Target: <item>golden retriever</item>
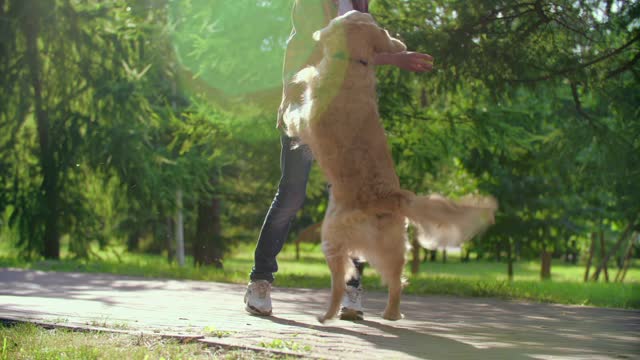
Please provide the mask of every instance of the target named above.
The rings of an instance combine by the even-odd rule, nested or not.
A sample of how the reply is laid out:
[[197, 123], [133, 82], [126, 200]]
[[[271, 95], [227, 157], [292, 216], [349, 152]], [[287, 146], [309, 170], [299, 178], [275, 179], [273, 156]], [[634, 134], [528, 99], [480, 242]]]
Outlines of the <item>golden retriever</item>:
[[283, 115], [288, 136], [299, 138], [299, 142], [308, 146], [331, 185], [329, 204], [322, 226], [322, 246], [332, 277], [330, 304], [325, 314], [318, 318], [322, 322], [337, 316], [345, 287], [345, 280], [355, 271], [349, 257], [362, 256], [377, 270], [388, 287], [388, 301], [382, 317], [393, 321], [402, 318], [399, 305], [403, 281], [402, 274], [408, 247], [405, 222], [407, 218], [417, 227], [422, 241], [446, 245], [458, 244], [469, 239], [493, 222], [496, 203], [491, 197], [477, 197], [455, 202], [438, 195], [420, 196], [401, 188], [378, 112], [377, 104], [375, 72], [372, 61], [377, 53], [394, 53], [406, 50], [406, 46], [378, 26], [369, 14], [352, 11], [331, 21], [327, 27], [315, 33], [314, 37], [323, 47], [323, 58], [317, 66], [302, 69], [293, 81], [306, 89], [300, 103], [290, 105]]

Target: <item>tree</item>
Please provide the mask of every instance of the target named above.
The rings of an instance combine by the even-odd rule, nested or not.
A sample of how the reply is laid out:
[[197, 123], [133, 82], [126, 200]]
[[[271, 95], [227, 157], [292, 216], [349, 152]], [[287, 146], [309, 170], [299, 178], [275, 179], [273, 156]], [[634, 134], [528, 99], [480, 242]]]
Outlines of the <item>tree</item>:
[[[100, 16], [100, 10], [87, 6], [77, 10], [69, 1], [46, 2], [32, 1], [7, 1], [2, 4], [6, 41], [5, 51], [9, 56], [3, 57], [6, 73], [2, 80], [6, 108], [2, 115], [2, 122], [9, 127], [27, 132], [33, 129], [36, 138], [34, 143], [23, 143], [23, 150], [35, 152], [33, 167], [29, 171], [38, 169], [35, 181], [19, 182], [25, 170], [23, 164], [15, 163], [14, 184], [10, 188], [14, 195], [11, 224], [20, 224], [20, 238], [28, 253], [35, 251], [47, 258], [59, 258], [59, 239], [62, 231], [70, 231], [81, 237], [88, 235], [86, 229], [96, 229], [90, 217], [83, 216], [87, 210], [78, 199], [82, 198], [81, 193], [71, 190], [80, 177], [75, 170], [79, 165], [82, 133], [90, 130], [92, 117], [84, 106], [95, 90], [103, 85], [95, 83], [105, 69], [99, 66], [101, 58], [95, 54], [100, 38], [87, 36], [87, 22]], [[15, 148], [17, 141], [10, 141], [6, 144]], [[108, 52], [109, 42], [101, 50]], [[67, 221], [72, 218], [79, 219], [79, 223], [75, 221]]]
[[[638, 177], [639, 131], [631, 109], [637, 109], [639, 42], [638, 4], [621, 1], [536, 1], [532, 2], [480, 1], [472, 3], [455, 1], [412, 2], [380, 0], [371, 9], [384, 26], [398, 32], [409, 48], [430, 53], [436, 58], [436, 72], [425, 78], [385, 70], [381, 77], [381, 110], [394, 145], [399, 169], [409, 165], [408, 172], [418, 177], [429, 171], [436, 176], [446, 160], [456, 156], [478, 180], [477, 187], [498, 197], [501, 207], [497, 226], [490, 231], [496, 245], [510, 249], [513, 242], [547, 253], [551, 248], [560, 248], [568, 234], [584, 232], [596, 223], [593, 214], [599, 213], [616, 222], [632, 223], [639, 211], [637, 190], [628, 181]], [[501, 226], [502, 221], [510, 222], [513, 226]]]
[[[3, 59], [8, 74], [1, 79], [7, 106], [2, 114], [2, 123], [25, 132], [34, 131], [36, 139], [20, 144], [14, 140], [5, 143], [24, 154], [33, 151], [38, 154], [25, 164], [14, 162], [14, 183], [8, 187], [15, 195], [11, 210], [11, 225], [19, 224], [21, 241], [28, 256], [33, 251], [47, 258], [59, 258], [61, 233], [69, 234], [73, 240], [71, 250], [80, 256], [86, 256], [87, 242], [98, 239], [103, 243], [100, 220], [96, 217], [84, 189], [92, 171], [101, 171], [105, 185], [115, 173], [124, 174], [129, 170], [144, 168], [156, 154], [147, 141], [159, 118], [157, 109], [152, 108], [154, 94], [150, 95], [146, 76], [151, 66], [140, 61], [144, 58], [144, 31], [128, 25], [135, 20], [129, 8], [117, 3], [104, 4], [97, 1], [79, 3], [62, 0], [49, 2], [31, 1], [8, 1], [3, 4], [9, 40], [5, 43], [11, 56]], [[21, 181], [36, 168], [39, 174], [31, 181]], [[122, 176], [123, 184], [132, 185], [128, 176]]]

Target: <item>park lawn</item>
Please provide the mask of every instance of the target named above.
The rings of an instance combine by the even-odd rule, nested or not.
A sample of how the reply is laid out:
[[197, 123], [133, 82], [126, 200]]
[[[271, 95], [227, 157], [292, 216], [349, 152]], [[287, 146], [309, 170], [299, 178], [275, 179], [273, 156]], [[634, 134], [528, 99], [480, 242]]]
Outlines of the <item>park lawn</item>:
[[[510, 282], [507, 277], [507, 265], [503, 263], [473, 260], [463, 264], [453, 253], [446, 262], [423, 262], [417, 275], [411, 275], [408, 266], [406, 272], [409, 283], [404, 293], [420, 295], [434, 294], [473, 297], [492, 297], [564, 304], [640, 309], [640, 268], [637, 260], [629, 270], [623, 284], [603, 281], [583, 283], [584, 265], [573, 265], [555, 260], [552, 266], [552, 280], [539, 281], [539, 263], [535, 261], [519, 261], [514, 263], [514, 279]], [[165, 256], [127, 253], [122, 248], [94, 249], [92, 260], [77, 260], [67, 259], [63, 251], [61, 261], [41, 261], [25, 262], [12, 257], [5, 251], [0, 252], [0, 267], [12, 267], [56, 271], [69, 271], [116, 274], [160, 278], [185, 279], [239, 283], [246, 283], [253, 263], [253, 244], [240, 245], [225, 259], [223, 270], [206, 267], [195, 268], [187, 257], [187, 265], [181, 268], [174, 263], [169, 264]], [[301, 260], [295, 260], [295, 248], [291, 245], [286, 246], [278, 257], [279, 268], [274, 285], [284, 287], [329, 288], [330, 284], [330, 275], [319, 246], [310, 244], [302, 244]], [[363, 282], [366, 290], [385, 290], [374, 270], [367, 268]], [[609, 276], [613, 279], [618, 269], [611, 268]]]
[[107, 332], [98, 332], [94, 331], [84, 332], [71, 331], [61, 328], [45, 329], [32, 324], [22, 323], [12, 325], [0, 324], [0, 360], [41, 359], [76, 359], [81, 360], [102, 359], [106, 360], [115, 359], [221, 359], [285, 359], [270, 353], [260, 353], [244, 350], [224, 350], [219, 348], [211, 347], [199, 342], [181, 343], [177, 339]]

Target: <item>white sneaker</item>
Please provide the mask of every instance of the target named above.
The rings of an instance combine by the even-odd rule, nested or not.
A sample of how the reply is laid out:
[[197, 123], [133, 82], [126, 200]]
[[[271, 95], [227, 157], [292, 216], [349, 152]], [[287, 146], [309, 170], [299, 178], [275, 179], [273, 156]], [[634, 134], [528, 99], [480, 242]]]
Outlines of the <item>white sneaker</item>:
[[340, 320], [363, 320], [363, 309], [361, 301], [362, 293], [362, 287], [358, 287], [346, 286], [345, 293], [342, 300], [342, 307], [340, 313]]
[[263, 316], [270, 316], [272, 313], [272, 304], [270, 295], [271, 285], [267, 280], [258, 280], [256, 281], [251, 281], [248, 285], [244, 300], [245, 305], [245, 310], [251, 314]]

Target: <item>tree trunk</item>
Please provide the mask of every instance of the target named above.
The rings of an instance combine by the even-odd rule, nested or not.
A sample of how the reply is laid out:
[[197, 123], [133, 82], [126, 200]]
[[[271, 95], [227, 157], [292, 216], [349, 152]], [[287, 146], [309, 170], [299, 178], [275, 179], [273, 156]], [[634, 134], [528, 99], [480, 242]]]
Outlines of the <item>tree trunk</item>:
[[419, 243], [415, 234], [415, 231], [411, 228], [410, 227], [409, 235], [411, 240], [412, 250], [412, 254], [411, 273], [416, 275], [419, 271], [420, 263], [420, 253], [421, 247]]
[[176, 193], [176, 217], [175, 221], [176, 223], [175, 227], [176, 249], [176, 256], [178, 263], [180, 267], [184, 266], [185, 257], [184, 240], [184, 224], [183, 211], [182, 190], [178, 190]]
[[138, 250], [139, 248], [139, 239], [140, 241], [141, 232], [139, 229], [135, 229], [130, 232], [127, 238], [127, 251], [130, 252], [134, 252]]
[[602, 259], [600, 264], [597, 268], [592, 277], [592, 280], [597, 280], [601, 271], [605, 268], [608, 261], [611, 256], [616, 253], [623, 242], [628, 236], [630, 231], [633, 227], [635, 223], [635, 220], [628, 224], [624, 231], [620, 236], [618, 240], [609, 253]]
[[221, 228], [220, 215], [221, 207], [220, 200], [215, 197], [206, 202], [204, 201], [198, 205], [198, 213], [196, 233], [194, 241], [193, 251], [194, 265], [213, 265], [217, 268], [223, 268], [222, 260], [224, 251], [221, 239]]
[[540, 275], [542, 280], [547, 280], [551, 278], [551, 267], [552, 253], [548, 252], [547, 252], [546, 248], [542, 250], [541, 257], [541, 271]]
[[577, 250], [576, 244], [576, 240], [574, 239], [573, 241], [572, 239], [570, 243], [572, 255], [571, 262], [574, 265], [576, 265], [578, 261], [578, 258], [579, 254]]
[[587, 260], [584, 278], [584, 282], [587, 282], [589, 279], [589, 274], [595, 248], [596, 237], [596, 233], [592, 231], [591, 236], [591, 241], [590, 245], [588, 258]]
[[467, 250], [464, 250], [464, 254], [465, 255], [461, 256], [461, 262], [466, 263], [468, 263], [470, 259], [470, 256], [471, 252], [468, 248]]
[[27, 9], [24, 13], [29, 15], [24, 19], [23, 24], [26, 40], [26, 48], [30, 79], [34, 98], [34, 107], [40, 151], [39, 156], [43, 177], [41, 190], [44, 200], [45, 213], [44, 246], [42, 255], [47, 259], [59, 259], [60, 244], [59, 239], [59, 214], [58, 203], [59, 195], [57, 166], [50, 140], [51, 125], [42, 94], [43, 85], [42, 80], [42, 69], [40, 52], [38, 47], [39, 25], [38, 2], [26, 1], [23, 5]]
[[173, 243], [173, 220], [169, 215], [166, 219], [166, 241], [167, 259], [169, 264], [172, 263], [173, 259], [174, 252]]
[[[604, 236], [604, 232], [602, 229], [599, 234], [600, 246], [600, 254], [602, 260], [606, 257], [606, 248]], [[605, 262], [603, 270], [606, 282], [609, 282], [609, 277], [608, 272], [607, 265]]]
[[447, 249], [445, 248], [443, 248], [442, 253], [442, 262], [443, 264], [447, 263]]
[[321, 242], [321, 237], [322, 221], [311, 225], [302, 230], [294, 241], [296, 249], [296, 260], [300, 260], [300, 243], [310, 243], [315, 244]]
[[508, 277], [509, 281], [513, 281], [514, 274], [513, 267], [512, 244], [511, 246], [511, 240], [508, 240], [507, 245], [507, 252], [508, 272]]
[[624, 257], [622, 269], [621, 267], [616, 275], [615, 281], [618, 282], [623, 282], [625, 276], [631, 261], [633, 249], [633, 242], [634, 244], [633, 237], [629, 240], [629, 244], [626, 252]]

